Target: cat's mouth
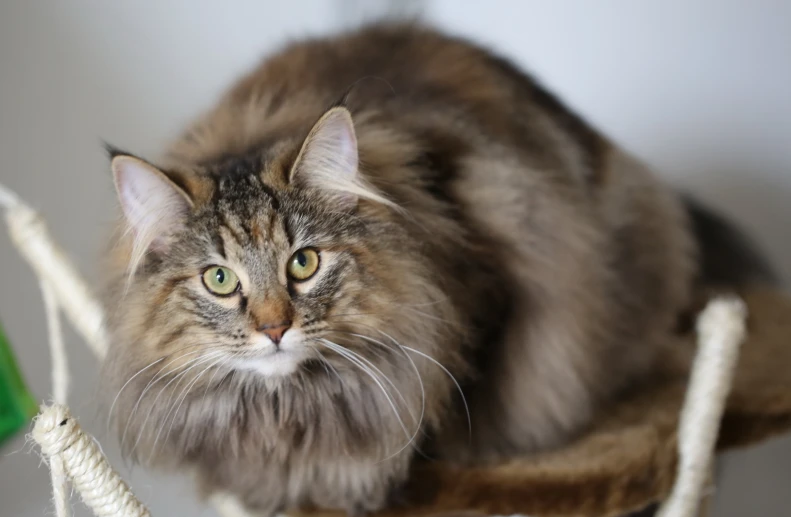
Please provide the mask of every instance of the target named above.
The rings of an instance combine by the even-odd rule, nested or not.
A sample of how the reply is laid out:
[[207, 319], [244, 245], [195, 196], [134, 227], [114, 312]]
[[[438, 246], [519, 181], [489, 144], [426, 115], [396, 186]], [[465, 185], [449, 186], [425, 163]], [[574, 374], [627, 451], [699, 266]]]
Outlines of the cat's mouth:
[[298, 370], [301, 364], [310, 359], [311, 355], [309, 348], [305, 346], [303, 337], [298, 330], [291, 330], [285, 334], [278, 347], [269, 340], [262, 337], [251, 340], [250, 347], [242, 354], [234, 358], [231, 363], [232, 367], [239, 370], [255, 372], [263, 376], [272, 378], [286, 376], [292, 374]]

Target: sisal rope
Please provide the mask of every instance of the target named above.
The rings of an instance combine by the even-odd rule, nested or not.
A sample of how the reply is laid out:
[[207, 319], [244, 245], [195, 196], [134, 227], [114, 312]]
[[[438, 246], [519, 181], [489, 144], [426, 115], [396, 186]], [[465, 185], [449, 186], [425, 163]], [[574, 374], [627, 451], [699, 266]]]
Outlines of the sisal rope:
[[40, 414], [36, 417], [32, 435], [47, 457], [61, 459], [65, 473], [79, 493], [84, 503], [99, 517], [150, 517], [150, 513], [134, 496], [128, 487], [110, 465], [93, 438], [83, 431], [64, 405], [55, 404], [51, 406], [42, 406]]
[[737, 298], [725, 297], [710, 302], [697, 320], [698, 348], [679, 424], [679, 463], [676, 482], [670, 496], [663, 505], [656, 517], [695, 517], [705, 493], [705, 485], [711, 470], [718, 433], [721, 420], [737, 363], [740, 347], [745, 337], [747, 308], [743, 301]]
[[[61, 327], [59, 310], [54, 292], [43, 279], [40, 283], [46, 314], [52, 363], [52, 388], [54, 401], [58, 404], [66, 404], [68, 391], [68, 368]], [[68, 480], [62, 458], [58, 455], [49, 455], [49, 462], [53, 491], [53, 496], [56, 513], [56, 517], [70, 517], [70, 495], [68, 489]]]
[[65, 407], [68, 391], [68, 366], [60, 319], [60, 309], [64, 310], [77, 330], [81, 333], [98, 357], [103, 357], [105, 348], [101, 309], [73, 267], [49, 236], [42, 219], [9, 190], [0, 185], [0, 204], [6, 208], [6, 219], [13, 242], [31, 265], [39, 277], [48, 326], [48, 335], [52, 360], [52, 387], [55, 404], [51, 406], [41, 406], [31, 434], [42, 450], [50, 465], [55, 511], [57, 517], [71, 516], [69, 482], [76, 488], [85, 504], [99, 517], [150, 517], [148, 510], [139, 502], [111, 466], [92, 437], [83, 431]]
[[59, 305], [99, 359], [104, 357], [106, 347], [103, 323], [103, 312], [101, 306], [91, 293], [77, 271], [59, 247], [55, 245], [41, 216], [24, 203], [11, 191], [0, 185], [0, 206], [6, 207], [6, 221], [12, 241], [21, 254], [34, 270], [41, 282], [48, 285], [57, 299]]
[[[0, 206], [6, 207], [6, 219], [13, 242], [40, 278], [47, 314], [53, 365], [53, 391], [56, 404], [42, 407], [31, 434], [49, 459], [57, 517], [69, 517], [68, 480], [98, 517], [150, 517], [148, 510], [140, 503], [110, 465], [91, 436], [82, 431], [65, 406], [68, 383], [68, 374], [58, 312], [61, 308], [99, 358], [104, 356], [106, 346], [101, 306], [93, 297], [75, 269], [49, 236], [43, 220], [11, 191], [0, 185]], [[711, 301], [699, 318], [697, 326], [699, 343], [679, 426], [679, 465], [677, 478], [670, 496], [660, 509], [659, 517], [694, 517], [698, 510], [713, 457], [719, 425], [745, 331], [746, 306], [740, 299], [722, 298]], [[215, 497], [215, 507], [225, 517], [245, 517], [245, 512], [233, 497]]]

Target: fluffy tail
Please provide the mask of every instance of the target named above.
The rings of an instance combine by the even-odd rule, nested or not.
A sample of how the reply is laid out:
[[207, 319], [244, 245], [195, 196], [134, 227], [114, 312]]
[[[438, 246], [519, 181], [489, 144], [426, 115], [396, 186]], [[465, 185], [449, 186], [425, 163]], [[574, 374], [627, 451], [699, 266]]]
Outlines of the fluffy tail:
[[779, 285], [779, 278], [768, 260], [752, 240], [734, 223], [704, 206], [698, 201], [688, 196], [684, 196], [684, 201], [700, 251], [700, 274], [699, 281], [702, 286], [717, 289], [737, 289], [752, 285]]

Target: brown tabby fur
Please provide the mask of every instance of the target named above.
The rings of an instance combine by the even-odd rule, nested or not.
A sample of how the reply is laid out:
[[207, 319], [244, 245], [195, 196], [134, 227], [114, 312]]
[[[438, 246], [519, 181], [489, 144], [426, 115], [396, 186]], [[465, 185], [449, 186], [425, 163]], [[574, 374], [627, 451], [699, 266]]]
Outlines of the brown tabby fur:
[[[193, 470], [206, 493], [230, 492], [261, 514], [314, 505], [356, 512], [379, 509], [404, 481], [417, 454], [479, 464], [557, 446], [586, 428], [596, 407], [621, 389], [647, 376], [665, 336], [689, 301], [697, 254], [680, 201], [639, 164], [614, 147], [513, 66], [475, 46], [414, 25], [379, 25], [341, 36], [294, 44], [260, 64], [170, 148], [160, 170], [191, 199], [190, 217], [170, 234], [167, 248], [151, 250], [127, 283], [132, 236], [124, 236], [111, 261], [107, 302], [112, 343], [105, 370], [109, 395], [120, 394], [113, 410], [125, 450], [141, 462]], [[360, 175], [396, 207], [360, 197], [354, 210], [343, 210], [327, 191], [297, 182], [292, 170], [306, 136], [323, 113], [340, 103], [351, 113], [359, 147]], [[306, 335], [303, 368], [289, 376], [272, 378], [227, 366], [231, 354], [246, 354], [256, 315], [276, 303]], [[297, 242], [312, 246], [333, 257], [317, 284], [309, 290], [288, 283], [283, 269]], [[201, 287], [200, 274], [218, 256], [230, 261], [248, 289], [235, 298], [215, 299]], [[355, 363], [315, 341], [323, 337], [362, 357]], [[470, 410], [470, 430], [463, 401], [450, 374], [460, 383]]]

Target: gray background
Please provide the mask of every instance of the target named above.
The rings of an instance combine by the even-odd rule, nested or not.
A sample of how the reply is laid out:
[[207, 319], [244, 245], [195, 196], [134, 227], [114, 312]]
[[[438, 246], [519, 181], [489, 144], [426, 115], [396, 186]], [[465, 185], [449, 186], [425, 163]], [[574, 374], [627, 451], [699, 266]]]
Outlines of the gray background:
[[[787, 230], [791, 209], [791, 3], [777, 0], [568, 1], [564, 2], [435, 0], [407, 2], [409, 10], [422, 4], [427, 16], [441, 25], [489, 44], [527, 67], [609, 135], [646, 160], [675, 184], [690, 190], [741, 222], [769, 252], [787, 279], [791, 279], [791, 241]], [[99, 145], [101, 138], [144, 155], [155, 155], [163, 141], [211, 103], [218, 93], [261, 55], [287, 39], [326, 32], [383, 10], [388, 2], [315, 0], [210, 2], [184, 0], [119, 2], [6, 0], [0, 3], [0, 179], [46, 215], [53, 233], [91, 281], [101, 239], [109, 229], [115, 202], [106, 160]], [[791, 438], [730, 455], [717, 495], [716, 516], [791, 515]], [[4, 231], [0, 231], [0, 314], [28, 382], [39, 399], [50, 396], [49, 365], [42, 306], [36, 280], [11, 247]], [[51, 516], [47, 470], [21, 438], [0, 450], [0, 516]], [[96, 362], [76, 336], [67, 334], [73, 383], [70, 405], [119, 466], [114, 439], [106, 435], [95, 409]], [[213, 515], [196, 503], [188, 485], [177, 479], [124, 469], [140, 498], [149, 503], [154, 515]], [[77, 516], [88, 513], [77, 504]]]

